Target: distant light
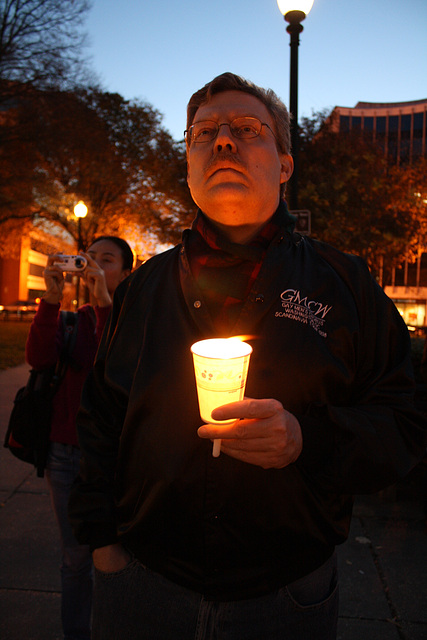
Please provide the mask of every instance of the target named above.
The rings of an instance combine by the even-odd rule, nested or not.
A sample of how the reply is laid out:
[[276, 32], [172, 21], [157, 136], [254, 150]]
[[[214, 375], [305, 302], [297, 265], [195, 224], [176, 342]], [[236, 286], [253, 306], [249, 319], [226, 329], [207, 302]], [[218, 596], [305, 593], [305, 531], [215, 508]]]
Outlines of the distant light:
[[80, 201], [75, 205], [74, 210], [74, 215], [78, 218], [85, 218], [88, 212], [88, 209], [84, 202]]
[[284, 16], [288, 13], [292, 11], [301, 11], [307, 16], [313, 6], [314, 0], [277, 0], [277, 2], [279, 9]]

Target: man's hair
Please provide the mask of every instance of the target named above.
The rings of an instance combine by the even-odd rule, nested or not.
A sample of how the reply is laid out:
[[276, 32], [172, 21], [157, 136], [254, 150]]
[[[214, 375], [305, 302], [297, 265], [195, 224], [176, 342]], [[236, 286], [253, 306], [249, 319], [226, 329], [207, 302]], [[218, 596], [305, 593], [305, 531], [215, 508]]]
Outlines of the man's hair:
[[109, 241], [115, 244], [120, 250], [122, 255], [123, 265], [123, 270], [127, 269], [132, 270], [134, 260], [134, 256], [132, 250], [127, 242], [123, 239], [119, 237], [115, 236], [103, 235], [105, 236], [99, 236], [94, 238], [91, 244], [91, 246], [97, 242], [105, 240]]
[[273, 120], [277, 144], [278, 148], [281, 153], [289, 154], [291, 150], [290, 125], [289, 113], [286, 107], [273, 90], [262, 88], [247, 80], [230, 72], [226, 72], [218, 76], [192, 95], [187, 107], [187, 131], [193, 123], [193, 121], [196, 113], [199, 107], [209, 102], [213, 95], [223, 92], [230, 91], [241, 91], [254, 96], [260, 100], [267, 108]]

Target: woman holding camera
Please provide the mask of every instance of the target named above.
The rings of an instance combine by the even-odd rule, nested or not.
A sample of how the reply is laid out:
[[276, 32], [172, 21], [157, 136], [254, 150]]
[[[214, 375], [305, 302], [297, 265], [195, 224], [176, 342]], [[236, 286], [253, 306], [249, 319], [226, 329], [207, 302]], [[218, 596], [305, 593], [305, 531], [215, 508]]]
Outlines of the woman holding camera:
[[[61, 578], [62, 592], [61, 611], [64, 640], [89, 640], [92, 596], [92, 563], [89, 547], [78, 544], [72, 533], [67, 514], [70, 489], [79, 469], [80, 454], [75, 423], [83, 385], [92, 366], [101, 336], [111, 309], [113, 295], [116, 288], [131, 272], [133, 264], [133, 253], [126, 241], [113, 235], [96, 238], [84, 255], [88, 264], [80, 274], [89, 292], [90, 303], [80, 307], [75, 314], [76, 332], [69, 365], [52, 403], [51, 440], [46, 472], [53, 507], [59, 528], [62, 551]], [[31, 325], [26, 346], [26, 360], [31, 367], [42, 370], [56, 365], [64, 341], [64, 325], [61, 321], [60, 310], [65, 280], [63, 270], [56, 264], [64, 258], [60, 255], [49, 256], [44, 273], [46, 291]], [[72, 327], [66, 327], [65, 330], [72, 331]]]

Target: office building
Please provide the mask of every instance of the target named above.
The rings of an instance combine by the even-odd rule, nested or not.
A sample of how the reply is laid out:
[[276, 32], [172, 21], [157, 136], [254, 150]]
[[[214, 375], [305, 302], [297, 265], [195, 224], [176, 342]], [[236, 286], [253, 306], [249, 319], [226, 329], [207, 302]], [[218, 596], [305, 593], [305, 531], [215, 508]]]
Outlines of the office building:
[[[415, 161], [419, 157], [427, 157], [427, 99], [396, 103], [380, 103], [358, 102], [355, 107], [335, 107], [330, 117], [334, 128], [340, 132], [359, 131], [381, 146], [390, 161], [399, 164]], [[404, 262], [400, 268], [394, 270], [391, 284], [385, 287], [385, 292], [395, 303], [408, 326], [418, 329], [427, 327], [427, 258], [426, 247], [421, 247], [415, 264]], [[427, 176], [424, 185], [420, 185], [420, 205], [427, 207]]]

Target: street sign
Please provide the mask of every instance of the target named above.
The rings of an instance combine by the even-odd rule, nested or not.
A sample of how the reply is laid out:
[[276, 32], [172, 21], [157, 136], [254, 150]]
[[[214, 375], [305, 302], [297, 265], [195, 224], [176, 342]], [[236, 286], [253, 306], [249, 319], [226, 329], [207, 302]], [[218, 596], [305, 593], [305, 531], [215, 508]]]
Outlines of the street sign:
[[297, 218], [295, 229], [295, 231], [303, 235], [311, 235], [311, 212], [308, 210], [290, 210], [290, 213]]

